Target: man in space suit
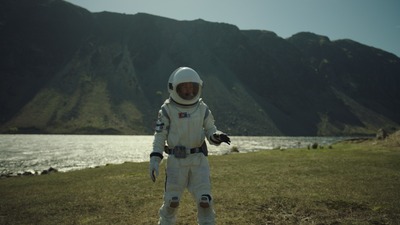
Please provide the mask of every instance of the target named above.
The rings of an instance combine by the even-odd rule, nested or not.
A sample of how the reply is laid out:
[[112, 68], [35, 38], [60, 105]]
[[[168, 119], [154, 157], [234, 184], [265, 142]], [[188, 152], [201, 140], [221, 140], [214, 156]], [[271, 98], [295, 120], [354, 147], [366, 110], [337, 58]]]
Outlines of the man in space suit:
[[165, 186], [164, 201], [159, 211], [159, 224], [175, 224], [177, 211], [183, 191], [187, 188], [196, 201], [198, 212], [198, 222], [200, 225], [211, 224], [215, 224], [215, 213], [213, 209], [213, 201], [211, 193], [210, 171], [207, 157], [208, 153], [205, 139], [208, 139], [209, 143], [215, 145], [219, 145], [223, 142], [230, 144], [230, 138], [225, 134], [217, 130], [214, 124], [214, 118], [207, 106], [200, 97], [202, 89], [202, 81], [197, 72], [190, 68], [186, 67], [180, 67], [173, 72], [170, 77], [168, 83], [168, 88], [170, 96], [161, 107], [158, 116], [154, 137], [152, 153], [150, 155], [150, 176], [154, 183], [159, 173], [159, 165], [163, 157], [163, 152], [168, 154], [166, 170], [166, 181]]

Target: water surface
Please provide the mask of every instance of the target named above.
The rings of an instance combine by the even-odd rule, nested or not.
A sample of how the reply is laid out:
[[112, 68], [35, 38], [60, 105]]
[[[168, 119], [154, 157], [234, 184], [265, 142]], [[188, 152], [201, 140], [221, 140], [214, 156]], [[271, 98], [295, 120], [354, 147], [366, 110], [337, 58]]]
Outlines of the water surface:
[[[52, 167], [64, 172], [66, 171], [101, 166], [107, 164], [117, 164], [125, 162], [143, 162], [149, 160], [149, 155], [152, 149], [152, 144], [153, 136], [149, 135], [140, 136], [140, 135], [131, 136], [115, 135], [0, 135], [0, 173], [14, 173], [26, 171], [41, 171]], [[233, 145], [242, 153], [281, 148], [287, 149], [305, 147], [315, 142], [327, 146], [335, 142], [345, 139], [344, 137], [263, 137], [241, 136], [233, 136], [231, 145], [222, 144], [218, 147], [209, 145], [209, 149], [210, 155], [218, 155], [225, 154], [231, 151]]]

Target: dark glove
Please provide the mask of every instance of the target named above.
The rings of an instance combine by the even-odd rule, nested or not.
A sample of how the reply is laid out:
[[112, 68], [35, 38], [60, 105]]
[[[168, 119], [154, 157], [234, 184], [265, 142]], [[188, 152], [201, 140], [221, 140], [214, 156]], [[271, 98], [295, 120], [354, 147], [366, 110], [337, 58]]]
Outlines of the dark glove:
[[213, 139], [221, 143], [222, 142], [224, 142], [228, 144], [229, 146], [231, 142], [229, 136], [227, 134], [223, 133], [214, 133], [213, 135]]

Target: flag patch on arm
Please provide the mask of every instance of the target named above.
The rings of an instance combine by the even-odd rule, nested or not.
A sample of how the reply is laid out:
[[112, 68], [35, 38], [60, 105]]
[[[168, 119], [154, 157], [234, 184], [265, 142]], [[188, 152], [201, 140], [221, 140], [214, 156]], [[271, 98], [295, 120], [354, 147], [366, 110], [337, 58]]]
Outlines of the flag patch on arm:
[[155, 128], [156, 133], [157, 132], [161, 132], [162, 131], [164, 127], [164, 123], [160, 120], [157, 120]]

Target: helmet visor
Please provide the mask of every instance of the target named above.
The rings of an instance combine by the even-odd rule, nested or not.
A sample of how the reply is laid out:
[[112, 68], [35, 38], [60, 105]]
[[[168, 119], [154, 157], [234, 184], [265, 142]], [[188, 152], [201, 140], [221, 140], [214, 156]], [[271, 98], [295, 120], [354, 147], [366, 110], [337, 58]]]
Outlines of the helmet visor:
[[178, 84], [177, 88], [177, 92], [180, 97], [185, 100], [191, 100], [195, 98], [198, 95], [199, 91], [199, 83], [189, 82], [184, 82], [186, 83], [182, 83]]

